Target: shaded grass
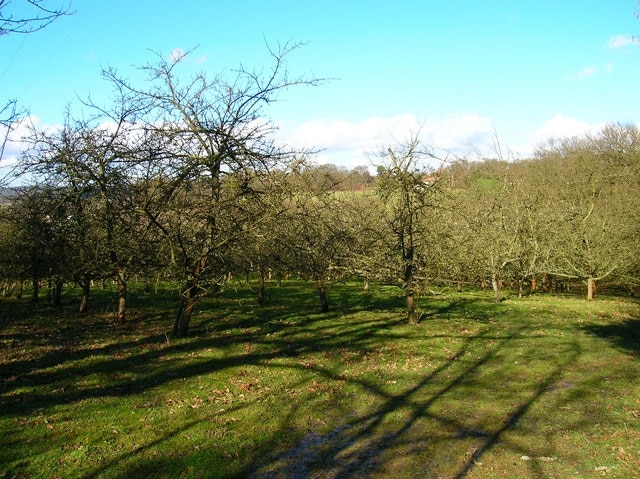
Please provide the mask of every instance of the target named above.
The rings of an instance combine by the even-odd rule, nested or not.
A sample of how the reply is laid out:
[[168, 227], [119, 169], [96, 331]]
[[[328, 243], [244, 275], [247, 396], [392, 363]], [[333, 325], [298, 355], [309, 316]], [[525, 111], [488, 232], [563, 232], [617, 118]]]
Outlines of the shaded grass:
[[608, 477], [633, 477], [640, 466], [640, 365], [638, 361], [638, 303], [608, 297], [589, 304], [582, 299], [536, 296], [495, 305], [487, 292], [450, 293], [421, 299], [421, 325], [407, 326], [398, 289], [379, 287], [367, 295], [355, 284], [334, 284], [329, 292], [333, 311], [324, 315], [317, 314], [315, 291], [311, 283], [289, 283], [270, 289], [270, 302], [260, 308], [251, 289], [238, 284], [199, 305], [190, 338], [174, 339], [166, 335], [172, 324], [172, 294], [140, 295], [130, 300], [130, 322], [122, 327], [111, 323], [108, 295], [96, 292], [93, 314], [83, 317], [75, 315], [72, 291], [61, 310], [8, 299], [0, 301], [0, 477], [126, 478], [131, 477], [406, 477], [587, 477], [606, 473]]

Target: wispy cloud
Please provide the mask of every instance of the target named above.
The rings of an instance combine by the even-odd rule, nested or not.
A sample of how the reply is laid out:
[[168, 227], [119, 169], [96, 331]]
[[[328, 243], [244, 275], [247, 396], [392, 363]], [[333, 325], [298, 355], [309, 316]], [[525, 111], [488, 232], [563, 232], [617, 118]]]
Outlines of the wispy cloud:
[[614, 67], [614, 62], [612, 61], [601, 67], [593, 66], [586, 67], [579, 71], [573, 74], [568, 77], [569, 80], [583, 80], [601, 74], [609, 75], [613, 73]]
[[578, 79], [582, 79], [594, 76], [597, 72], [598, 71], [596, 67], [592, 66], [583, 69], [578, 72], [574, 75], [573, 74], [573, 78]]
[[634, 43], [634, 38], [629, 35], [617, 35], [610, 37], [605, 46], [610, 49], [617, 49], [624, 48]]
[[206, 63], [208, 60], [208, 55], [205, 54], [195, 59], [195, 63], [198, 65], [200, 65]]

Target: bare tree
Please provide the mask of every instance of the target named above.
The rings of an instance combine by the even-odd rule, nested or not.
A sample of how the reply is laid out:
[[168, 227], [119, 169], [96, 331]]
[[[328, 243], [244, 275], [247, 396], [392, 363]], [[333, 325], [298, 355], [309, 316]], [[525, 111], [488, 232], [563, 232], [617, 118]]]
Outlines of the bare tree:
[[135, 108], [136, 104], [121, 96], [113, 109], [109, 110], [90, 105], [97, 116], [90, 120], [72, 120], [69, 113], [65, 126], [50, 132], [38, 131], [34, 126], [26, 139], [29, 143], [16, 168], [16, 174], [29, 174], [63, 194], [68, 209], [69, 223], [73, 224], [76, 251], [73, 277], [84, 289], [81, 311], [85, 309], [90, 283], [99, 276], [113, 279], [118, 287], [117, 320], [124, 323], [126, 316], [127, 282], [136, 269], [141, 246], [145, 243], [147, 231], [144, 227], [146, 217], [136, 203], [140, 151], [146, 151], [146, 135], [138, 130], [135, 118], [139, 111]]
[[169, 242], [174, 265], [185, 281], [174, 325], [174, 334], [187, 334], [195, 302], [202, 292], [225, 277], [229, 267], [228, 252], [233, 242], [257, 225], [253, 202], [260, 201], [260, 190], [255, 188], [256, 180], [265, 176], [276, 167], [291, 160], [294, 154], [274, 141], [275, 125], [266, 119], [263, 108], [276, 99], [280, 93], [292, 86], [319, 84], [318, 79], [291, 78], [286, 67], [286, 56], [298, 46], [286, 45], [276, 51], [269, 50], [272, 62], [270, 69], [254, 71], [241, 68], [228, 79], [221, 75], [211, 79], [202, 73], [183, 83], [178, 73], [189, 53], [167, 59], [159, 55], [158, 61], [143, 68], [149, 74], [148, 88], [138, 88], [121, 78], [113, 71], [104, 72], [109, 79], [149, 106], [150, 112], [146, 119], [148, 129], [158, 138], [157, 149], [149, 155], [148, 171], [153, 171], [150, 189], [153, 193], [146, 207], [147, 214]]
[[395, 259], [392, 263], [398, 271], [406, 299], [408, 322], [415, 325], [418, 321], [415, 305], [415, 296], [418, 280], [419, 258], [418, 249], [425, 246], [424, 224], [422, 220], [426, 211], [435, 206], [438, 177], [426, 167], [425, 161], [435, 159], [434, 153], [419, 140], [418, 134], [414, 134], [406, 143], [400, 144], [394, 149], [390, 148], [381, 155], [385, 163], [379, 167], [378, 192], [386, 204], [385, 218], [391, 235], [390, 251]]

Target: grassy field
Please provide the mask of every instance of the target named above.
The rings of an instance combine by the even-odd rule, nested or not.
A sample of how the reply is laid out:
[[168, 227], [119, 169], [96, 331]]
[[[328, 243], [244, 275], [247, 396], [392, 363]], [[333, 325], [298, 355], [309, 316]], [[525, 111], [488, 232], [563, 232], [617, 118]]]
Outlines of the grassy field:
[[282, 478], [392, 477], [451, 478], [531, 478], [636, 477], [640, 465], [640, 304], [628, 299], [604, 297], [590, 303], [578, 298], [539, 295], [493, 304], [490, 292], [449, 293], [420, 299], [421, 324], [407, 326], [398, 289], [377, 287], [366, 295], [357, 284], [334, 284], [329, 291], [332, 313], [317, 315], [317, 300], [312, 283], [286, 283], [280, 288], [271, 285], [268, 305], [257, 306], [254, 293], [244, 286], [230, 287], [199, 305], [190, 337], [177, 340], [166, 335], [171, 326], [173, 301], [170, 294], [132, 295], [127, 325], [113, 325], [108, 300], [96, 292], [96, 309], [88, 316], [78, 316], [70, 296], [61, 310], [4, 297], [0, 303], [0, 478], [198, 478], [221, 477]]

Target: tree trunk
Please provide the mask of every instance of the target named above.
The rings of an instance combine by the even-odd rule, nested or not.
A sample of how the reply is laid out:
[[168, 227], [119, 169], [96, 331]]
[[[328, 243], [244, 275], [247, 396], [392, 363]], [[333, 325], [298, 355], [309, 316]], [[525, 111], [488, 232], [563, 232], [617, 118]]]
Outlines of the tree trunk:
[[191, 286], [187, 285], [184, 292], [182, 294], [181, 303], [176, 315], [176, 319], [174, 324], [173, 333], [174, 335], [183, 337], [187, 335], [189, 331], [190, 323], [195, 302], [195, 298], [197, 287], [192, 285]]
[[413, 325], [418, 324], [418, 320], [416, 310], [415, 308], [414, 293], [412, 289], [406, 289], [406, 302], [407, 310], [408, 322]]
[[21, 280], [19, 283], [18, 288], [18, 290], [16, 298], [20, 300], [21, 298], [22, 300], [24, 289], [24, 281]]
[[3, 296], [6, 297], [11, 297], [16, 286], [16, 282], [8, 282], [4, 284], [3, 292]]
[[403, 254], [405, 263], [404, 268], [404, 282], [405, 292], [407, 311], [407, 315], [409, 324], [417, 324], [418, 321], [415, 309], [413, 282], [413, 263], [414, 259], [413, 238], [411, 234], [409, 234], [406, 249], [404, 255]]
[[329, 311], [329, 305], [327, 297], [325, 288], [322, 279], [318, 279], [316, 285], [317, 283], [317, 288], [319, 295], [321, 309], [321, 313], [325, 313]]
[[264, 267], [260, 265], [258, 273], [258, 303], [260, 304], [264, 304], [265, 302], [265, 274]]
[[500, 297], [500, 284], [497, 273], [493, 272], [495, 273], [492, 273], [492, 286], [494, 294], [494, 299], [495, 303], [499, 303], [501, 302]]
[[536, 293], [537, 289], [537, 278], [535, 274], [534, 274], [532, 275], [531, 276], [530, 291], [532, 294]]
[[33, 278], [32, 279], [32, 292], [31, 301], [34, 302], [38, 302], [39, 298], [39, 278], [35, 277]]
[[54, 306], [60, 306], [61, 302], [61, 299], [62, 291], [64, 283], [62, 279], [63, 278], [58, 277], [55, 279], [54, 286], [54, 291], [53, 302]]
[[82, 314], [86, 313], [88, 305], [91, 283], [91, 279], [88, 277], [84, 277], [81, 281], [82, 295], [79, 308], [79, 313]]
[[180, 305], [177, 310], [173, 330], [173, 334], [179, 336], [186, 336], [188, 333], [193, 309], [195, 301], [195, 295], [197, 288], [195, 281], [188, 281], [181, 295]]
[[124, 323], [126, 320], [126, 304], [127, 286], [127, 282], [123, 278], [119, 277], [118, 280], [118, 302], [116, 318], [119, 323]]
[[518, 282], [518, 296], [519, 298], [523, 298], [524, 294], [524, 279], [520, 279]]
[[199, 290], [199, 276], [205, 265], [205, 259], [202, 258], [196, 262], [192, 274], [192, 279], [188, 280], [181, 296], [180, 304], [177, 311], [173, 329], [173, 334], [179, 336], [185, 336], [188, 334], [193, 310]]
[[594, 278], [590, 276], [587, 280], [587, 300], [593, 300], [595, 297], [597, 289], [596, 282]]

